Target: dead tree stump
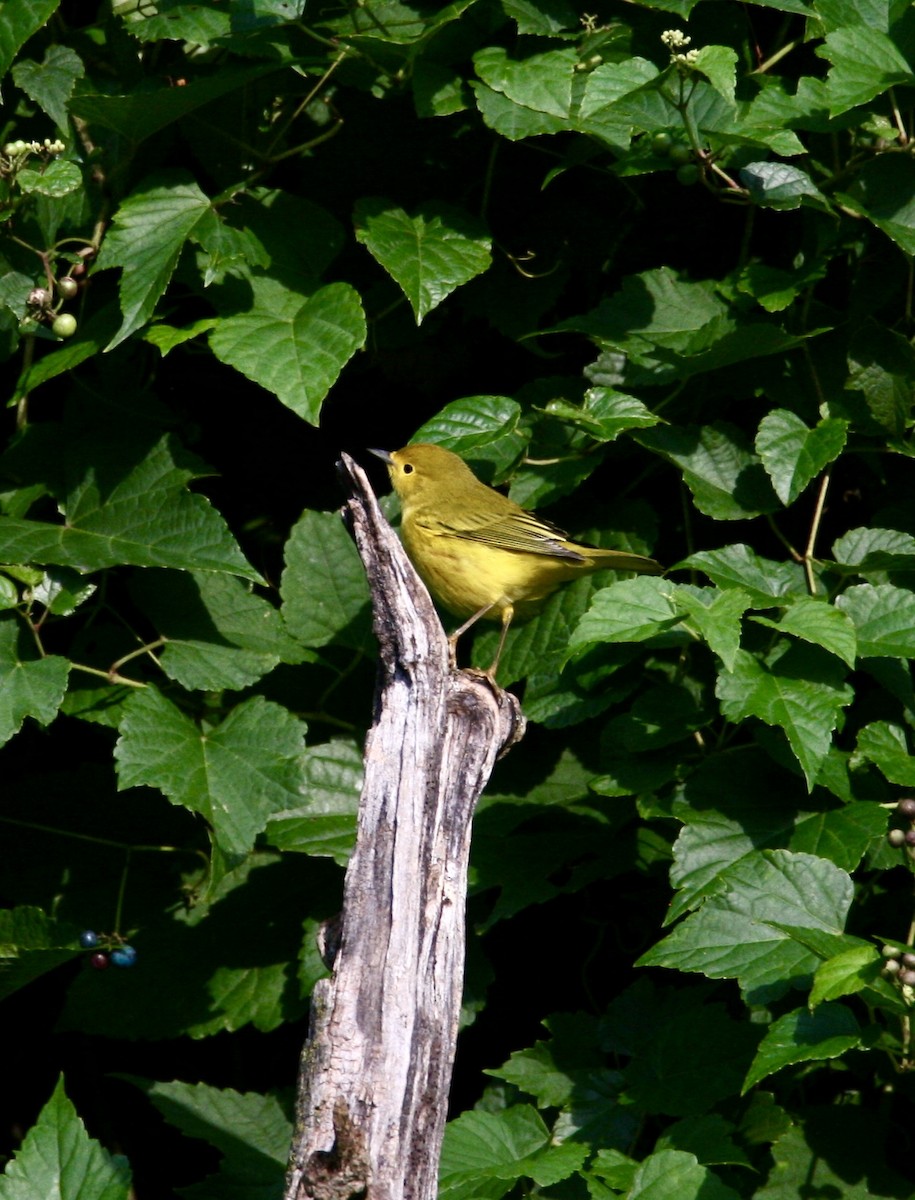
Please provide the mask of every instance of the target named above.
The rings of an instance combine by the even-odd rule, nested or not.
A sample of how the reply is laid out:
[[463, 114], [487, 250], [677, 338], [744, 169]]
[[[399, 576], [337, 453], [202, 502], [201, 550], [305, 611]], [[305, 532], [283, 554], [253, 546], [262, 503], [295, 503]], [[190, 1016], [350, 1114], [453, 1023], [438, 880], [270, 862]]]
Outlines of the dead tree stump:
[[301, 1059], [295, 1128], [284, 1200], [434, 1200], [461, 1001], [465, 945], [465, 899], [472, 813], [497, 757], [524, 733], [518, 701], [475, 674], [450, 668], [447, 642], [433, 604], [379, 508], [363, 471], [345, 455], [342, 468], [352, 494], [344, 509], [370, 582], [380, 657], [374, 719], [365, 744], [365, 778], [359, 809], [356, 846], [345, 876], [343, 913], [331, 939], [337, 944], [331, 977], [315, 985], [309, 1034]]

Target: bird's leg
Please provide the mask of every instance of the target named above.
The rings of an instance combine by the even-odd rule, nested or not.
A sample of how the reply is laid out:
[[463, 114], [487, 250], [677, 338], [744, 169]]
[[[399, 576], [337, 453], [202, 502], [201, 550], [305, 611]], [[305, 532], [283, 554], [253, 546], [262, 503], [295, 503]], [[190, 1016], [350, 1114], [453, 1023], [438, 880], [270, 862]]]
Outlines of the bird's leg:
[[489, 603], [476, 612], [456, 630], [448, 637], [449, 655], [449, 664], [452, 669], [456, 669], [456, 658], [457, 642], [461, 635], [474, 625], [474, 624], [494, 607], [494, 603]]
[[497, 686], [496, 681], [496, 672], [504, 646], [509, 626], [512, 619], [514, 610], [512, 604], [507, 604], [502, 610], [501, 614], [502, 630], [495, 658], [489, 669], [485, 673], [495, 687]]

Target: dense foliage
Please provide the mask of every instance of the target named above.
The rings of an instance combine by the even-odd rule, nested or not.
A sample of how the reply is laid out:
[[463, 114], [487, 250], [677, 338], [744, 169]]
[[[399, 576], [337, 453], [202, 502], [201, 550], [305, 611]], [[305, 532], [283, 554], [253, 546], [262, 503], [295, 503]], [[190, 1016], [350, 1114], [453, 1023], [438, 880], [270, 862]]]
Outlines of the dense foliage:
[[[337, 515], [336, 456], [423, 439], [455, 448], [487, 479], [584, 539], [655, 555], [671, 569], [661, 578], [590, 577], [560, 591], [536, 620], [511, 630], [499, 677], [522, 695], [530, 731], [499, 767], [475, 820], [465, 1016], [440, 1190], [450, 1200], [538, 1193], [561, 1200], [911, 1196], [915, 1158], [913, 825], [915, 690], [915, 491], [912, 472], [915, 12], [906, 0], [717, 0], [572, 1], [276, 0], [4, 0], [0, 25], [0, 341], [8, 405], [0, 471], [0, 903], [3, 1198], [118, 1197], [278, 1195], [288, 1146], [290, 1101], [311, 986], [321, 971], [314, 928], [337, 909], [358, 796], [362, 737], [371, 713], [375, 652], [363, 571]], [[496, 634], [482, 629], [463, 650], [488, 663]]]

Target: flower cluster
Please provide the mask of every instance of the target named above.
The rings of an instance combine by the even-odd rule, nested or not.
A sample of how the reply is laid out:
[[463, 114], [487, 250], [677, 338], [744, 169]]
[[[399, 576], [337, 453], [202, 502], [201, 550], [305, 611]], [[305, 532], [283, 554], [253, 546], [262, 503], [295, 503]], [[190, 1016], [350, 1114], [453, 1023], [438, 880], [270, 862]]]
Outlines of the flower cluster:
[[698, 59], [699, 52], [697, 49], [686, 50], [692, 39], [678, 30], [667, 30], [661, 34], [661, 41], [670, 51], [671, 63], [683, 67], [693, 67]]
[[43, 142], [18, 140], [6, 143], [3, 147], [3, 154], [9, 158], [15, 158], [31, 153], [61, 154], [66, 148], [66, 144], [59, 139], [44, 138]]

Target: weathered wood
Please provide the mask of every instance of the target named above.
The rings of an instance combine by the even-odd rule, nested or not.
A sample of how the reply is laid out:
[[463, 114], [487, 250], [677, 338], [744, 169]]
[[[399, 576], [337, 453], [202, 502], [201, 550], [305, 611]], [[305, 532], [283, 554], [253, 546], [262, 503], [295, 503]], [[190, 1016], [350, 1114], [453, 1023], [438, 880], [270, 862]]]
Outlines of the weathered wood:
[[285, 1200], [343, 1200], [354, 1195], [373, 1200], [435, 1200], [439, 1156], [452, 1069], [463, 982], [466, 882], [472, 812], [498, 755], [523, 734], [523, 720], [516, 700], [473, 673], [451, 669], [446, 638], [431, 600], [378, 506], [362, 469], [344, 455], [343, 469], [353, 493], [345, 510], [371, 585], [380, 661], [374, 720], [365, 745], [365, 779], [359, 810], [356, 847], [346, 873], [341, 924], [327, 939], [337, 946], [332, 976], [315, 986], [309, 1035], [302, 1056], [294, 1133]]

